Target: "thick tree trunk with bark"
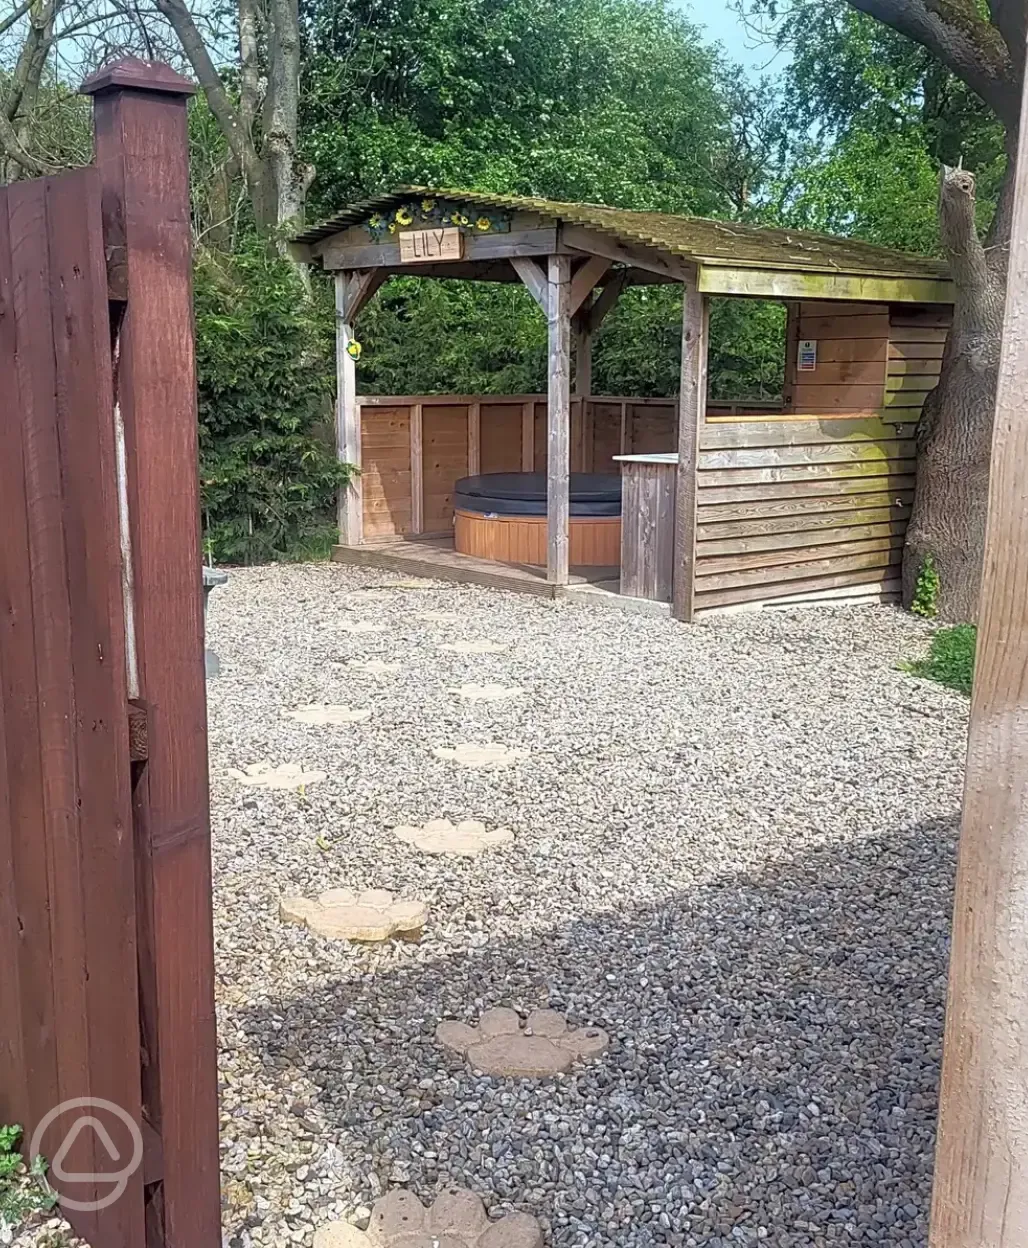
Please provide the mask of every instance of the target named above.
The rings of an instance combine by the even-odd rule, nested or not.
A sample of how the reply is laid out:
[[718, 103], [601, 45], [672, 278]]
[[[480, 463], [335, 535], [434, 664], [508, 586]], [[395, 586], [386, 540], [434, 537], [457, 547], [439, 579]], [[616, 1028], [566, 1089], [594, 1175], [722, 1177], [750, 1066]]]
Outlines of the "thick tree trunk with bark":
[[938, 387], [928, 396], [919, 425], [915, 499], [904, 552], [903, 573], [904, 603], [910, 606], [927, 561], [930, 557], [939, 576], [938, 617], [949, 622], [976, 621], [988, 498], [990, 458], [1005, 294], [1009, 231], [1005, 202], [1000, 206], [993, 232], [998, 240], [983, 248], [975, 230], [975, 180], [966, 170], [943, 170], [940, 198], [940, 233], [957, 287], [957, 300]]

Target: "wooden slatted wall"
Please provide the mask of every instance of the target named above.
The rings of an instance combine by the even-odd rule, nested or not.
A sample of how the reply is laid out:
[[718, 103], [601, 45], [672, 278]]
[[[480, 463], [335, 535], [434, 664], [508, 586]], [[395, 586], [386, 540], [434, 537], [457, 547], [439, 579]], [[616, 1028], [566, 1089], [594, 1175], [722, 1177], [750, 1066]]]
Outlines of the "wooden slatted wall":
[[925, 400], [938, 383], [946, 339], [952, 320], [952, 309], [948, 307], [932, 307], [916, 308], [897, 306], [891, 311], [888, 353], [886, 407], [891, 419], [917, 421]]
[[800, 340], [816, 341], [816, 367], [810, 371], [797, 372], [795, 358], [789, 358], [787, 376], [791, 398], [790, 410], [796, 414], [829, 414], [835, 412], [874, 412], [882, 408], [885, 400], [886, 366], [890, 320], [887, 305], [813, 302], [799, 304], [790, 322], [788, 335], [791, 351], [795, 352]]
[[[453, 521], [452, 486], [460, 477], [474, 473], [546, 471], [546, 397], [539, 395], [521, 396], [409, 396], [360, 398], [362, 468], [361, 483], [364, 541], [388, 540], [400, 536], [436, 535], [450, 531]], [[572, 399], [571, 426], [571, 471], [618, 472], [613, 455], [674, 450], [677, 415], [673, 399]]]
[[755, 422], [737, 425], [706, 424], [702, 429], [698, 471], [698, 515], [695, 605], [697, 610], [773, 600], [827, 597], [853, 592], [897, 593], [902, 544], [913, 495], [915, 459], [914, 427], [870, 418]]

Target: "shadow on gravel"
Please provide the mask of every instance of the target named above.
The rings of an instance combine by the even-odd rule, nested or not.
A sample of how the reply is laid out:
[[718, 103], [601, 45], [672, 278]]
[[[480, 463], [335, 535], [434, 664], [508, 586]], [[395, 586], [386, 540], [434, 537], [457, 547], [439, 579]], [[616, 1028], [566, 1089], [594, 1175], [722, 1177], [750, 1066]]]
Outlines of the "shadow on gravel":
[[[473, 1187], [494, 1207], [514, 1206], [544, 1218], [552, 1245], [631, 1248], [666, 1244], [794, 1248], [832, 1244], [925, 1245], [956, 831], [956, 819], [774, 862], [758, 875], [729, 875], [649, 910], [611, 896], [612, 911], [503, 943], [455, 947], [427, 965], [347, 968], [328, 990], [239, 1016], [267, 1066], [305, 1079], [312, 1091], [307, 1114], [332, 1144], [341, 1186], [369, 1205], [378, 1191], [401, 1183], [426, 1197], [447, 1179]], [[608, 1054], [561, 1080], [535, 1083], [478, 1077], [433, 1041], [440, 1017], [474, 1018], [492, 1004], [565, 1009], [571, 1022], [601, 1024], [613, 1038]]]

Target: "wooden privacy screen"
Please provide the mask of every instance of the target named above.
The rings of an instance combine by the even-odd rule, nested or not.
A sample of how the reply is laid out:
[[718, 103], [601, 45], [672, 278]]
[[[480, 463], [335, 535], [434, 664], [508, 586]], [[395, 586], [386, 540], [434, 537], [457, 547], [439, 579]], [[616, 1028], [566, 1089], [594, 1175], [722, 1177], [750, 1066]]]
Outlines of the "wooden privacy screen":
[[698, 463], [696, 572], [694, 602], [695, 610], [783, 598], [834, 596], [856, 586], [865, 591], [897, 592], [902, 545], [913, 496], [915, 461], [914, 425], [897, 425], [876, 419], [828, 419], [703, 425]]
[[[127, 61], [94, 78], [97, 167], [0, 189], [0, 813], [0, 1121], [19, 1123], [45, 1157], [62, 1154], [62, 1174], [53, 1178], [77, 1234], [101, 1248], [221, 1248], [212, 925], [186, 117], [187, 82], [161, 65]], [[93, 1127], [82, 1127], [83, 1113], [99, 1119], [117, 1155]], [[51, 1112], [82, 1097], [89, 1102], [46, 1123]]]
[[[426, 396], [391, 398], [369, 397], [359, 399], [361, 433], [363, 534], [366, 541], [401, 536], [450, 532], [453, 521], [452, 489], [458, 478], [476, 473], [546, 470], [546, 396], [521, 396]], [[618, 472], [613, 456], [625, 453], [667, 452], [674, 448], [677, 419], [675, 400], [589, 398], [572, 400], [571, 471]]]

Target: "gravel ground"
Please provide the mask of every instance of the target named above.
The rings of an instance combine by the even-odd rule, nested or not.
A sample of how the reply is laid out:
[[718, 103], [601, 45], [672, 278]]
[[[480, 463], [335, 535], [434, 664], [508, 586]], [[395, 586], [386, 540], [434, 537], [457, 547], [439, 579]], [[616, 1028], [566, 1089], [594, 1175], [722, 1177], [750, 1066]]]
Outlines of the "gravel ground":
[[[340, 1216], [363, 1224], [375, 1197], [399, 1185], [427, 1199], [453, 1180], [480, 1193], [494, 1214], [514, 1208], [540, 1217], [555, 1247], [922, 1245], [926, 1235], [954, 851], [967, 714], [966, 700], [896, 669], [924, 646], [925, 626], [884, 607], [738, 615], [701, 626], [466, 587], [383, 588], [398, 578], [371, 570], [311, 565], [238, 571], [212, 596], [208, 638], [222, 659], [223, 677], [209, 685], [226, 1241], [230, 1248], [310, 1243], [314, 1228]], [[527, 1082], [477, 1076], [433, 1039], [440, 1018], [474, 1021], [488, 1006], [551, 1007], [610, 1033], [609, 1052], [556, 1081]], [[341, 887], [383, 887], [431, 905], [423, 942], [360, 947], [327, 941], [277, 919], [277, 897]], [[512, 827], [516, 841], [476, 859], [429, 858], [396, 839], [390, 828], [441, 817]], [[227, 774], [254, 762], [300, 763], [329, 775], [300, 792], [246, 789]], [[433, 747], [498, 742], [528, 754], [506, 770], [474, 770], [434, 756]], [[283, 718], [283, 710], [318, 701], [372, 710], [367, 721], [322, 728]], [[522, 687], [521, 697], [465, 702], [451, 691], [469, 682]], [[440, 646], [479, 639], [507, 644], [501, 653], [457, 653]], [[355, 668], [373, 658], [400, 666], [381, 675]], [[455, 612], [456, 621], [419, 619], [422, 612]]]

